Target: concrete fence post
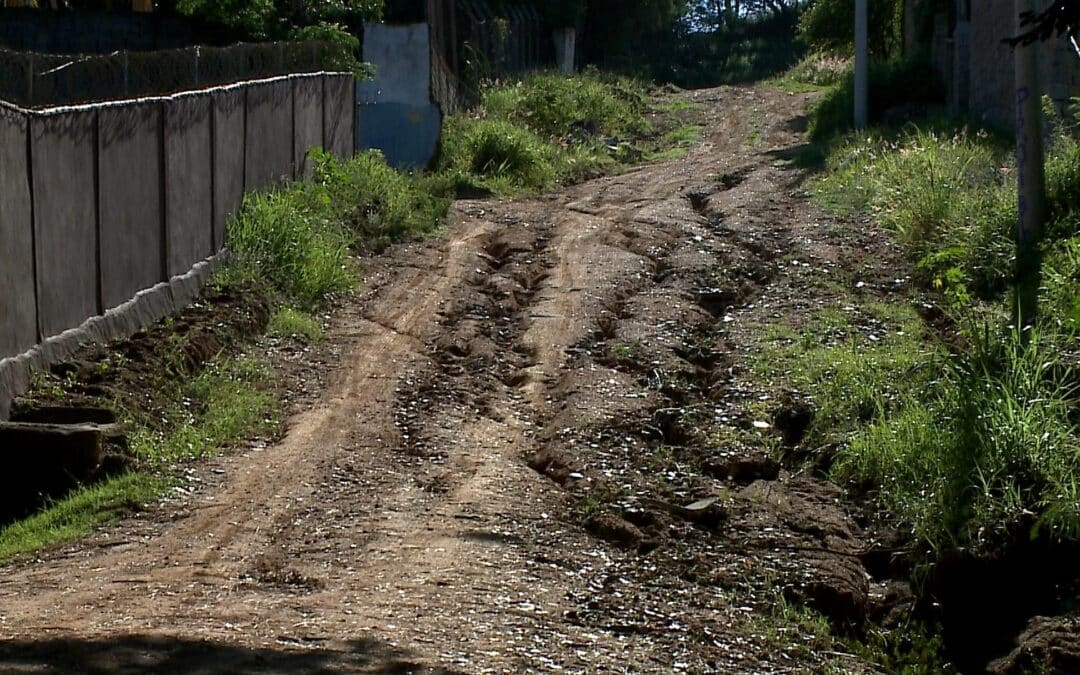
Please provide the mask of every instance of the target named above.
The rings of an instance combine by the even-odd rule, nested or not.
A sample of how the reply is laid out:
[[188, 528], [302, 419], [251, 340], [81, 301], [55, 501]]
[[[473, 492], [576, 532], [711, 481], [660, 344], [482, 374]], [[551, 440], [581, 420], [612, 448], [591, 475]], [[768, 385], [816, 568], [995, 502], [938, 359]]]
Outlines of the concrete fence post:
[[[1038, 75], [1038, 52], [1040, 44], [1036, 42], [1028, 45], [1019, 44], [1014, 47], [1015, 73], [1016, 152], [1018, 199], [1016, 313], [1020, 329], [1032, 325], [1037, 314], [1038, 289], [1040, 284], [1040, 269], [1038, 245], [1045, 215], [1044, 157], [1041, 124], [1041, 94]], [[1034, 0], [1015, 0], [1014, 16], [1016, 34], [1024, 29], [1020, 24], [1020, 13], [1038, 9]]]
[[34, 87], [36, 75], [35, 70], [35, 61], [33, 52], [30, 52], [28, 58], [27, 98], [27, 105], [31, 108], [34, 104]]
[[868, 11], [867, 0], [855, 0], [855, 61], [854, 102], [854, 124], [856, 129], [864, 129], [868, 123]]

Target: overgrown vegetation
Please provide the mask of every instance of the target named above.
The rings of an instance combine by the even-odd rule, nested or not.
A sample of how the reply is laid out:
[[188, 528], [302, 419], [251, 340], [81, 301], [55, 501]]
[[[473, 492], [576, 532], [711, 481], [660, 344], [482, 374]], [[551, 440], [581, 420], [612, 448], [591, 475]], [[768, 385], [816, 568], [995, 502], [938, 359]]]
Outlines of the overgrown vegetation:
[[449, 199], [441, 195], [432, 178], [403, 174], [389, 167], [377, 151], [364, 152], [345, 162], [323, 152], [316, 150], [314, 179], [248, 198], [241, 212], [227, 224], [227, 233], [232, 259], [220, 282], [270, 286], [287, 301], [309, 310], [328, 298], [349, 290], [356, 281], [350, 251], [356, 246], [376, 250], [402, 238], [432, 231], [448, 208]]
[[[938, 298], [951, 320], [938, 333], [952, 346], [951, 353], [903, 348], [900, 353], [913, 355], [933, 377], [903, 377], [901, 388], [881, 386], [875, 395], [874, 412], [840, 451], [832, 475], [873, 495], [890, 523], [910, 532], [931, 559], [942, 551], [963, 550], [1002, 556], [1016, 543], [1035, 537], [1056, 541], [1080, 539], [1080, 446], [1074, 421], [1077, 408], [1076, 377], [1072, 363], [1080, 282], [1077, 196], [1080, 192], [1080, 150], [1068, 124], [1058, 124], [1047, 167], [1050, 219], [1042, 246], [1044, 262], [1040, 324], [1022, 334], [1010, 327], [1009, 295], [1014, 266], [1015, 178], [1007, 144], [994, 135], [941, 122], [849, 136], [831, 145], [824, 175], [814, 183], [817, 196], [829, 207], [844, 212], [865, 211], [893, 230], [916, 269], [921, 287]], [[842, 386], [842, 391], [819, 388], [826, 400], [860, 399], [863, 388]]]
[[[314, 150], [312, 178], [247, 197], [241, 210], [226, 225], [231, 261], [213, 280], [214, 287], [267, 298], [272, 308], [267, 329], [273, 335], [310, 342], [319, 341], [323, 328], [311, 315], [356, 285], [356, 252], [380, 250], [391, 243], [435, 232], [447, 210], [455, 188], [467, 183], [503, 193], [540, 190], [650, 155], [663, 144], [693, 142], [693, 128], [680, 127], [659, 135], [645, 119], [649, 101], [643, 86], [634, 81], [592, 73], [571, 78], [542, 73], [512, 85], [489, 88], [479, 115], [448, 120], [439, 172], [408, 174], [390, 168], [377, 150], [363, 153], [341, 161], [324, 152]], [[147, 409], [118, 402], [130, 428], [131, 471], [73, 492], [35, 515], [0, 529], [0, 560], [79, 537], [151, 501], [180, 483], [176, 467], [218, 452], [254, 435], [273, 435], [279, 427], [282, 407], [273, 389], [274, 379], [265, 360], [239, 354], [236, 345], [203, 363], [191, 357], [189, 331], [169, 332], [172, 317], [162, 323], [167, 339], [153, 359], [154, 376], [140, 396], [155, 403]], [[63, 401], [79, 378], [42, 374], [40, 392], [46, 400]], [[111, 354], [95, 368], [95, 375], [104, 376], [123, 369], [129, 360], [124, 354]]]
[[520, 81], [486, 87], [477, 113], [454, 117], [447, 122], [441, 149], [438, 171], [460, 190], [508, 194], [546, 189], [558, 184], [578, 181], [623, 163], [633, 163], [653, 156], [656, 148], [688, 139], [659, 138], [646, 116], [650, 101], [643, 83], [627, 78], [609, 76], [593, 71], [570, 77], [549, 73], [531, 74]]

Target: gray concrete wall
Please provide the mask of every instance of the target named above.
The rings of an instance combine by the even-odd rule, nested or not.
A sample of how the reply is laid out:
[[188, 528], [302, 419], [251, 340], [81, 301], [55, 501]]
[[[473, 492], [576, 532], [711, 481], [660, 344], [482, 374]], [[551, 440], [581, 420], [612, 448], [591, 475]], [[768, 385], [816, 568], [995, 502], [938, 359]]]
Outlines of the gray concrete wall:
[[213, 105], [213, 144], [214, 154], [213, 175], [214, 203], [213, 226], [213, 240], [215, 251], [224, 246], [226, 221], [239, 210], [242, 203], [244, 187], [245, 144], [237, 140], [245, 138], [245, 89], [238, 87], [214, 90], [212, 95]]
[[357, 105], [356, 137], [358, 150], [379, 149], [391, 166], [406, 169], [425, 167], [437, 152], [442, 119], [441, 110], [431, 101], [431, 51], [427, 24], [392, 26], [381, 24], [365, 24], [363, 59], [376, 67], [375, 77], [370, 81], [356, 83]]
[[294, 88], [293, 92], [295, 111], [294, 154], [293, 161], [296, 171], [296, 178], [310, 178], [313, 172], [313, 162], [308, 159], [308, 151], [314, 147], [322, 147], [324, 135], [323, 100], [323, 82], [321, 78], [298, 78], [293, 80]]
[[28, 118], [24, 114], [0, 107], [0, 254], [4, 262], [0, 265], [0, 355], [13, 354], [26, 350], [37, 341], [37, 320], [34, 281], [34, 268], [30, 188], [27, 161]]
[[169, 277], [185, 273], [197, 262], [206, 258], [213, 252], [213, 182], [210, 114], [211, 96], [207, 93], [174, 97], [164, 103], [164, 122], [167, 272]]
[[352, 154], [354, 87], [351, 75], [322, 75], [279, 78], [166, 97], [32, 111], [0, 104], [0, 419], [4, 418], [11, 399], [28, 388], [32, 371], [72, 354], [82, 343], [122, 337], [192, 301], [222, 255], [226, 219], [240, 208], [244, 192], [292, 177], [295, 163], [310, 146], [322, 144], [342, 158]]
[[[1015, 89], [1013, 49], [1003, 41], [1015, 34], [1013, 13], [1015, 7], [1014, 0], [988, 0], [972, 10], [970, 24], [959, 24], [954, 34], [955, 59], [957, 66], [950, 97], [955, 109], [962, 110], [966, 107], [968, 115], [974, 120], [1004, 129], [1013, 129], [1015, 114]], [[1040, 44], [1038, 68], [1041, 92], [1060, 102], [1080, 93], [1080, 61], [1062, 39], [1052, 39]]]
[[162, 188], [161, 107], [157, 102], [105, 108], [99, 111], [98, 155], [100, 244], [102, 301], [105, 308], [115, 306], [134, 296], [137, 292], [164, 280], [162, 228]]
[[324, 148], [338, 157], [346, 157], [352, 154], [354, 146], [354, 119], [355, 81], [353, 77], [334, 75], [324, 79]]
[[245, 171], [245, 190], [250, 191], [268, 188], [293, 177], [293, 155], [292, 86], [289, 80], [276, 80], [250, 86], [247, 91], [247, 108]]
[[96, 110], [82, 110], [58, 114], [31, 117], [33, 201], [37, 292], [40, 335], [55, 335], [81, 324], [86, 318], [99, 313], [95, 173], [95, 140]]

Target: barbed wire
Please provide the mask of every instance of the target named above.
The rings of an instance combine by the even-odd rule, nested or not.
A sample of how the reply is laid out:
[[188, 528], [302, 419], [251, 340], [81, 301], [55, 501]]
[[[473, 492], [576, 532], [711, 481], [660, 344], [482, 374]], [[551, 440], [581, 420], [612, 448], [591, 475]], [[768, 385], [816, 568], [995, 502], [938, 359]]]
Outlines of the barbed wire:
[[145, 52], [122, 51], [99, 55], [62, 55], [15, 51], [0, 48], [0, 99], [28, 108], [78, 104], [167, 94], [281, 75], [336, 70], [341, 62], [341, 46], [323, 42], [276, 42], [253, 44], [243, 43], [222, 48], [201, 47]]

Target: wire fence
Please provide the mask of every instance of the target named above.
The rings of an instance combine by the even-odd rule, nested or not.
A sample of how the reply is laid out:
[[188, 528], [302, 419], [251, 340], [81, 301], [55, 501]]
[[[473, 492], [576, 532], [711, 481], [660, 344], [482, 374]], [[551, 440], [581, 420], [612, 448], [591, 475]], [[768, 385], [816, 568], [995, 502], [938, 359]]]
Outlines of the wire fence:
[[195, 47], [147, 52], [121, 51], [105, 55], [58, 55], [0, 49], [0, 99], [28, 108], [68, 105], [160, 95], [282, 75], [341, 70], [341, 64], [347, 60], [340, 45], [314, 41], [310, 42], [243, 43], [226, 47]]

